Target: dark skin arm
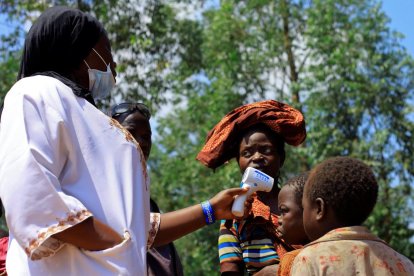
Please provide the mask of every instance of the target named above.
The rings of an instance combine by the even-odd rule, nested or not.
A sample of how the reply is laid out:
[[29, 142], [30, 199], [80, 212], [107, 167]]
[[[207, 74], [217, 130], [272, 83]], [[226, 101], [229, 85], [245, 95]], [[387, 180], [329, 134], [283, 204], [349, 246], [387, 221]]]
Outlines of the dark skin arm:
[[161, 221], [159, 229], [156, 236], [154, 240], [153, 246], [156, 247], [164, 245], [170, 242], [180, 238], [185, 235], [194, 231], [206, 225], [203, 212], [201, 207], [199, 204], [179, 210], [162, 214], [161, 215]]
[[[110, 227], [95, 218], [91, 217], [82, 222], [59, 233], [52, 236], [62, 241], [87, 250], [96, 251], [107, 249], [112, 247], [122, 242], [123, 237]], [[160, 228], [154, 242], [154, 246], [158, 246], [166, 244], [177, 239], [202, 227], [206, 224], [203, 212], [200, 204], [176, 211], [168, 213], [162, 215]], [[212, 206], [217, 220], [224, 219], [231, 219], [235, 217], [231, 212], [231, 208], [234, 196], [247, 192], [247, 189], [235, 188], [221, 191], [209, 201]], [[251, 205], [251, 202], [247, 202], [245, 206]]]
[[[153, 247], [161, 246], [180, 238], [206, 225], [205, 218], [200, 204], [198, 204], [193, 206], [176, 211], [163, 214], [161, 214], [161, 220], [160, 227], [154, 240]], [[212, 206], [216, 220], [227, 219], [231, 219], [235, 218], [231, 211], [234, 196], [247, 192], [247, 191], [240, 188], [235, 188], [221, 191], [209, 201]], [[246, 201], [245, 205], [250, 211], [251, 201]]]
[[103, 250], [114, 246], [122, 242], [123, 237], [111, 228], [94, 217], [90, 217], [82, 222], [63, 231], [52, 236], [62, 241], [87, 250], [94, 251]]

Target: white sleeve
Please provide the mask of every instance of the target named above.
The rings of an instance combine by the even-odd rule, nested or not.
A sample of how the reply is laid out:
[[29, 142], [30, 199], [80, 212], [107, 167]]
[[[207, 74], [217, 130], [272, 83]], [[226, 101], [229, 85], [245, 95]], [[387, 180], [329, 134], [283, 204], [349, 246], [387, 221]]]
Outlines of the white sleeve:
[[[5, 105], [2, 117], [0, 137], [0, 194], [6, 213], [7, 224], [12, 235], [32, 260], [54, 255], [64, 244], [51, 236], [83, 221], [92, 215], [79, 200], [62, 192], [59, 178], [68, 159], [70, 148], [69, 136], [63, 118], [63, 111], [58, 112], [49, 102], [44, 100], [41, 92], [24, 93], [24, 90], [37, 90], [24, 83], [18, 82], [6, 96]], [[57, 91], [45, 91], [49, 93], [57, 93]]]

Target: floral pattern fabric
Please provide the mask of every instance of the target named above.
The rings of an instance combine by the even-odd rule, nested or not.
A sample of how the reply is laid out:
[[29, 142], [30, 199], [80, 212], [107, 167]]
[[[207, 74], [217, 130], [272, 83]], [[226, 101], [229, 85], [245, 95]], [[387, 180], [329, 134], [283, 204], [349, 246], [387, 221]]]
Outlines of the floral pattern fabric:
[[409, 259], [395, 251], [383, 241], [371, 233], [366, 227], [357, 226], [352, 227], [338, 228], [329, 232], [320, 238], [305, 246], [305, 247], [295, 259], [292, 268], [292, 275], [333, 275], [337, 276], [348, 275], [368, 275], [383, 276], [394, 275], [403, 276], [414, 275], [414, 265]]

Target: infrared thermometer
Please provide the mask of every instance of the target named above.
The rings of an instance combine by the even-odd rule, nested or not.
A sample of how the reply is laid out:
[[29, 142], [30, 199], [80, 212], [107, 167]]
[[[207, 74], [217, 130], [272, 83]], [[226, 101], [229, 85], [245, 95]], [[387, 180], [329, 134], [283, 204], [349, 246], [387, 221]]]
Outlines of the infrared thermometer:
[[273, 187], [274, 179], [268, 175], [252, 167], [248, 167], [244, 172], [240, 186], [243, 188], [246, 187], [251, 187], [246, 194], [236, 196], [232, 208], [232, 213], [236, 216], [241, 218], [244, 214], [244, 204], [247, 198], [253, 193], [259, 191], [270, 192]]

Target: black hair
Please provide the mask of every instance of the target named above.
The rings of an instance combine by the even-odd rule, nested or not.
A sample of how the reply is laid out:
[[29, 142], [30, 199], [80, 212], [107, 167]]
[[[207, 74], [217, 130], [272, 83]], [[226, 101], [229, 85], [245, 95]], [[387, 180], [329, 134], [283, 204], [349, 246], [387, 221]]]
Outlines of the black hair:
[[79, 66], [102, 36], [107, 36], [106, 32], [101, 23], [94, 17], [77, 9], [60, 6], [55, 6], [44, 11], [34, 23], [27, 34], [24, 45], [18, 79], [47, 71], [52, 71], [70, 79], [70, 73]]
[[304, 189], [305, 184], [309, 176], [310, 172], [304, 172], [297, 176], [288, 179], [284, 186], [290, 186], [294, 191], [295, 200], [298, 205], [303, 211], [302, 200]]
[[370, 167], [361, 161], [350, 157], [334, 157], [326, 160], [319, 164], [312, 170], [308, 180], [309, 190], [308, 196], [311, 201], [315, 201], [318, 198], [322, 198], [328, 206], [332, 208], [338, 220], [344, 224], [344, 226], [361, 225], [367, 218], [372, 211], [376, 203], [378, 192], [378, 185], [373, 172]]
[[94, 17], [77, 9], [60, 6], [55, 6], [44, 11], [34, 23], [26, 36], [17, 80], [34, 75], [43, 75], [52, 77], [59, 80], [71, 88], [73, 92], [76, 96], [84, 98], [92, 104], [95, 105], [92, 95], [89, 90], [82, 87], [76, 83], [72, 73], [81, 63], [84, 60], [101, 37], [107, 37], [107, 34], [102, 24]]

